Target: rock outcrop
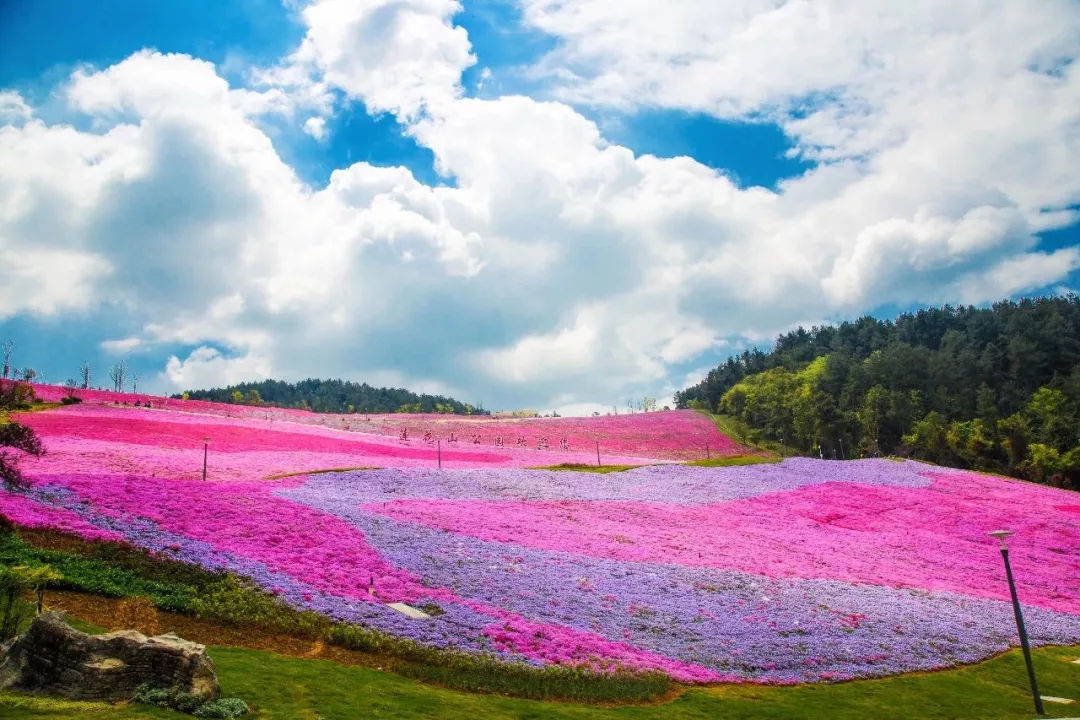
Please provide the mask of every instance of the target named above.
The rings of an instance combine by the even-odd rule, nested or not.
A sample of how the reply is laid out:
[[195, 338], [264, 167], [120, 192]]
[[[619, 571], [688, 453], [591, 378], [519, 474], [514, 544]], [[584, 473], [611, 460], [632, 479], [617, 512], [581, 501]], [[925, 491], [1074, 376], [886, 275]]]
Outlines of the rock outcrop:
[[131, 698], [136, 688], [144, 683], [194, 694], [206, 700], [219, 698], [219, 688], [213, 664], [202, 645], [168, 634], [148, 637], [131, 629], [100, 635], [89, 635], [71, 628], [58, 612], [39, 615], [27, 631], [0, 648], [0, 689], [11, 688], [60, 695], [71, 699], [112, 700]]

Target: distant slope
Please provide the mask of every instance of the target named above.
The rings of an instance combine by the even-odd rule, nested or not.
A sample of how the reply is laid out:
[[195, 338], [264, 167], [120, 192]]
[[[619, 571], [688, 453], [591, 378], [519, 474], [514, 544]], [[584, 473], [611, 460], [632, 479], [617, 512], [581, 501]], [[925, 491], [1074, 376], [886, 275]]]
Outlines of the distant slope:
[[[456, 441], [467, 447], [476, 444], [490, 447], [498, 440], [506, 447], [536, 450], [545, 446], [551, 451], [566, 449], [570, 451], [600, 451], [606, 465], [611, 462], [610, 455], [638, 456], [644, 458], [681, 461], [744, 455], [752, 451], [724, 434], [708, 416], [697, 412], [678, 410], [591, 417], [515, 418], [489, 416], [476, 418], [449, 417], [436, 415], [390, 415], [350, 416], [346, 419], [352, 430], [396, 437], [405, 429], [408, 437], [418, 442], [442, 440], [446, 448]], [[554, 464], [538, 458], [548, 455], [546, 450], [538, 456], [537, 465]]]
[[1080, 489], [1080, 297], [1072, 295], [999, 302], [988, 308], [946, 306], [901, 315], [893, 322], [866, 317], [836, 326], [802, 328], [779, 337], [772, 352], [747, 351], [712, 370], [703, 381], [676, 394], [676, 405], [723, 413], [739, 419], [750, 428], [750, 440], [782, 441], [788, 450], [833, 458], [901, 453], [948, 465], [999, 472]]
[[488, 414], [483, 410], [445, 396], [415, 393], [401, 388], [377, 388], [364, 383], [336, 380], [307, 379], [295, 383], [273, 380], [249, 382], [207, 390], [191, 390], [177, 397], [245, 405], [270, 405], [287, 408], [305, 409], [323, 413], [405, 413]]

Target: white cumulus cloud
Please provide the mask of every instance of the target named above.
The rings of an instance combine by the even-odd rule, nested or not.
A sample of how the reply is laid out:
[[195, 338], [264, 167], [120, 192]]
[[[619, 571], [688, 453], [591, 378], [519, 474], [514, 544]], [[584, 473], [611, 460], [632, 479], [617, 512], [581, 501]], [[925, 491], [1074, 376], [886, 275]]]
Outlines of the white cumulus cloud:
[[255, 356], [227, 357], [215, 348], [202, 346], [195, 349], [183, 360], [175, 356], [169, 357], [163, 374], [173, 388], [190, 388], [229, 385], [249, 381], [258, 381], [269, 377], [271, 365], [266, 359]]
[[[546, 82], [546, 98], [512, 95], [481, 99], [463, 96], [460, 73], [475, 61], [466, 32], [453, 23], [460, 4], [445, 0], [317, 1], [302, 10], [306, 36], [277, 66], [255, 72], [252, 88], [230, 87], [210, 62], [144, 50], [108, 68], [80, 68], [60, 90], [72, 113], [90, 117], [91, 123], [44, 122], [18, 95], [3, 94], [0, 134], [0, 314], [66, 317], [93, 307], [120, 309], [125, 325], [102, 334], [172, 353], [158, 382], [172, 389], [263, 377], [341, 376], [433, 388], [492, 406], [595, 408], [643, 395], [667, 398], [724, 347], [739, 347], [800, 323], [864, 312], [887, 303], [982, 302], [1064, 283], [1080, 265], [1080, 249], [1042, 250], [1034, 233], [1074, 221], [1080, 196], [1080, 71], [1074, 58], [1080, 9], [1067, 2], [862, 3], [526, 2], [524, 19], [560, 41], [531, 71]], [[687, 158], [658, 158], [613, 144], [587, 115], [589, 108], [662, 108], [778, 123], [816, 167], [771, 189], [739, 187], [724, 173]], [[452, 184], [429, 186], [405, 169], [360, 162], [336, 169], [325, 187], [310, 187], [279, 155], [258, 116], [304, 112], [303, 130], [322, 139], [334, 97], [363, 101], [372, 112], [392, 112]]]

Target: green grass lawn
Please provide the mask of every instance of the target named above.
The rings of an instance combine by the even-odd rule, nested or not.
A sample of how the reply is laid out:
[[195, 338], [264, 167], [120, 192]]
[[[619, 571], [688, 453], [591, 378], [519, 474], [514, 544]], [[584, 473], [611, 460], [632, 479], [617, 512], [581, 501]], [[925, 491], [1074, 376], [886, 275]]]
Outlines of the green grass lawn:
[[[258, 651], [213, 646], [212, 651], [224, 695], [239, 696], [258, 709], [252, 718], [350, 720], [365, 718], [556, 719], [595, 718], [600, 720], [742, 718], [857, 720], [884, 718], [899, 720], [943, 720], [948, 719], [1009, 720], [1034, 717], [1022, 657], [1017, 650], [975, 666], [936, 673], [837, 684], [788, 687], [729, 686], [689, 690], [675, 700], [657, 705], [610, 707], [531, 701], [491, 695], [477, 695], [442, 689], [377, 670], [339, 665], [330, 661], [295, 659]], [[126, 718], [181, 718], [186, 716], [148, 707], [74, 703], [0, 692], [0, 717], [16, 720], [88, 717], [106, 720]], [[1080, 647], [1037, 649], [1034, 658], [1043, 694], [1072, 697], [1080, 696], [1080, 666], [1068, 662], [1080, 657]], [[1080, 706], [1046, 704], [1049, 717], [1080, 716]]]

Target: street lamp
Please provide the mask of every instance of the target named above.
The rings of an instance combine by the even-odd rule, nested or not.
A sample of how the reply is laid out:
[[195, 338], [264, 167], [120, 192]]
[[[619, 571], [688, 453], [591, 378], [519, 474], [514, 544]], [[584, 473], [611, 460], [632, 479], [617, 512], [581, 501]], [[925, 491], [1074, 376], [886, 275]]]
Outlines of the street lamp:
[[1034, 702], [1036, 712], [1041, 715], [1045, 714], [1038, 688], [1030, 651], [1029, 643], [1009, 559], [1008, 550], [1005, 539], [1013, 532], [1006, 530], [996, 530], [988, 533], [999, 540], [1001, 553], [1003, 558], [1013, 606], [1016, 623], [1020, 639]]
[[207, 465], [208, 445], [210, 441], [210, 436], [203, 437], [204, 447], [204, 457], [202, 478], [205, 482], [207, 473]]

